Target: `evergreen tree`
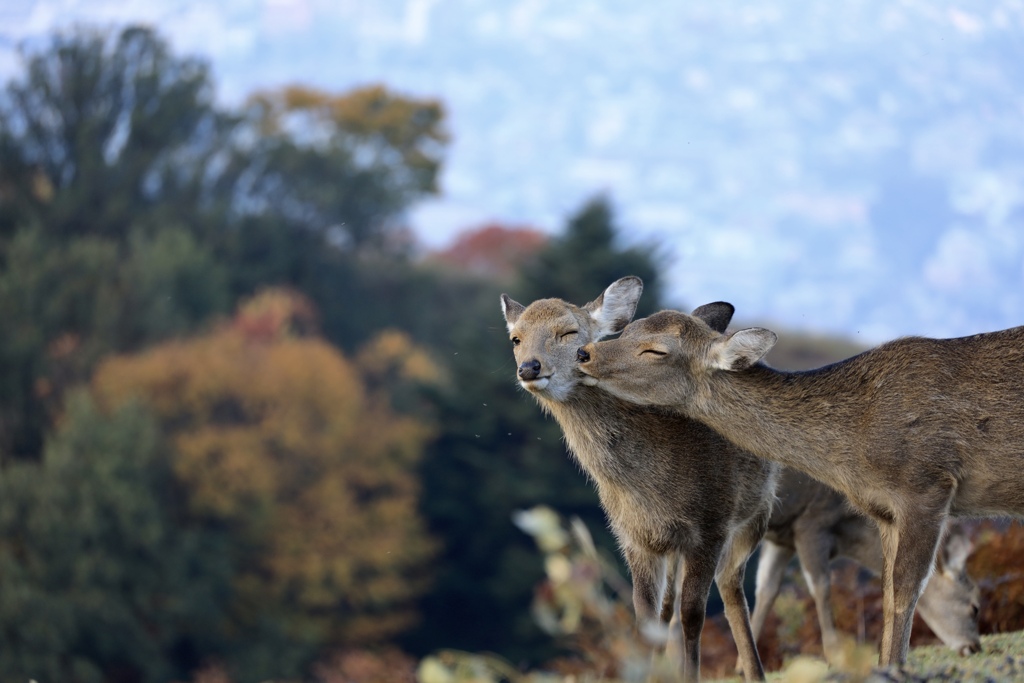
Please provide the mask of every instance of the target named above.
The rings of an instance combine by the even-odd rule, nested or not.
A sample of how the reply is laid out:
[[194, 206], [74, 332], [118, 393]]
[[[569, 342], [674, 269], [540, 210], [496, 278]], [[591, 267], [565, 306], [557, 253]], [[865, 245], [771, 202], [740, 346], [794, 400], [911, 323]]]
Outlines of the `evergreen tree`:
[[127, 680], [161, 683], [184, 676], [223, 646], [230, 568], [227, 538], [216, 531], [182, 525], [176, 506], [180, 490], [171, 474], [166, 448], [152, 418], [139, 405], [128, 405], [109, 417], [100, 414], [86, 396], [80, 394], [69, 405], [69, 412], [59, 433], [48, 442], [42, 461], [16, 463], [4, 469], [0, 488], [0, 679], [65, 681], [75, 683]]
[[151, 29], [131, 26], [115, 34], [85, 29], [54, 36], [48, 46], [27, 55], [24, 76], [9, 83], [0, 99], [0, 186], [0, 237], [8, 237], [25, 226], [38, 224], [47, 236], [58, 240], [87, 236], [112, 239], [125, 244], [132, 228], [147, 218], [189, 224], [193, 210], [211, 187], [209, 173], [235, 122], [213, 107], [213, 87], [206, 65], [198, 59], [174, 57]]
[[197, 244], [189, 231], [172, 227], [149, 234], [134, 233], [122, 249], [110, 238], [88, 237], [59, 241], [47, 237], [41, 227], [18, 231], [9, 244], [6, 265], [0, 268], [0, 313], [5, 331], [0, 337], [0, 457], [31, 458], [39, 456], [44, 432], [61, 409], [64, 390], [86, 380], [98, 359], [112, 352], [133, 350], [160, 339], [187, 333], [225, 307], [227, 297], [225, 269], [215, 262], [209, 250]]
[[648, 246], [627, 247], [621, 244], [622, 231], [615, 223], [612, 205], [606, 197], [598, 196], [586, 202], [576, 214], [571, 217], [563, 234], [553, 239], [524, 270], [521, 277], [522, 291], [513, 297], [525, 304], [538, 298], [557, 297], [578, 304], [587, 303], [612, 282], [627, 275], [639, 276], [644, 281], [644, 293], [638, 306], [636, 317], [643, 317], [661, 309], [661, 281], [659, 276], [660, 264], [655, 249]]

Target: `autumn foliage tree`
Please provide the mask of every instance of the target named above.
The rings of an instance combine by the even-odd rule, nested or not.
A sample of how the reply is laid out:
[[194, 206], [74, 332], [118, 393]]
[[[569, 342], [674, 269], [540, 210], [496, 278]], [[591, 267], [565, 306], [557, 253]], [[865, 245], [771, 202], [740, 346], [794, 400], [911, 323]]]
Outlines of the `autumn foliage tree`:
[[[417, 513], [418, 485], [413, 468], [432, 430], [421, 421], [397, 413], [352, 362], [315, 334], [315, 312], [302, 296], [287, 291], [268, 290], [244, 304], [233, 320], [201, 337], [162, 344], [140, 354], [111, 358], [97, 370], [92, 388], [100, 404], [109, 409], [140, 398], [160, 420], [174, 448], [172, 470], [186, 488], [188, 514], [231, 529], [239, 540], [234, 582], [236, 617], [246, 626], [269, 618], [297, 643], [378, 643], [408, 627], [416, 618], [411, 602], [427, 587], [425, 567], [434, 550]], [[373, 376], [391, 373], [409, 381], [430, 380], [430, 366], [406, 338], [391, 332], [362, 351]], [[267, 676], [275, 667], [265, 662], [261, 671]]]
[[[378, 85], [338, 94], [295, 86], [259, 93], [238, 109], [218, 106], [212, 74], [202, 58], [178, 55], [152, 27], [92, 28], [81, 26], [23, 46], [19, 70], [0, 89], [0, 316], [6, 323], [0, 338], [0, 463], [10, 459], [38, 460], [65, 388], [87, 380], [100, 356], [137, 351], [145, 345], [195, 331], [208, 317], [229, 311], [235, 301], [267, 286], [287, 285], [301, 290], [325, 312], [323, 328], [335, 344], [362, 344], [390, 320], [332, 318], [334, 312], [361, 304], [370, 295], [386, 296], [391, 282], [377, 273], [404, 273], [410, 237], [401, 217], [415, 201], [435, 192], [447, 138], [442, 104], [430, 99], [406, 97]], [[370, 254], [385, 263], [363, 264]]]
[[519, 270], [540, 251], [547, 241], [547, 236], [538, 230], [524, 227], [509, 227], [492, 223], [463, 233], [448, 247], [433, 255], [433, 260], [439, 263], [460, 268], [479, 276], [500, 279], [507, 279], [517, 275]]
[[251, 189], [261, 204], [270, 206], [293, 222], [317, 232], [328, 233], [334, 243], [355, 251], [395, 247], [397, 217], [415, 200], [438, 192], [437, 180], [448, 135], [443, 126], [444, 111], [439, 101], [409, 98], [377, 85], [336, 94], [301, 86], [290, 86], [277, 90], [255, 93], [249, 100], [245, 117], [255, 125], [260, 145], [260, 175]]

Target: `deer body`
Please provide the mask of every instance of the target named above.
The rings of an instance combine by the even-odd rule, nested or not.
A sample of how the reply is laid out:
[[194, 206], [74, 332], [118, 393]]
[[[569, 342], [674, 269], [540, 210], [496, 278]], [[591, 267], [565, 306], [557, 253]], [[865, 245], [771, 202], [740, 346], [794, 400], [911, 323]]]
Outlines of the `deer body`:
[[[748, 449], [778, 455], [778, 461], [809, 473], [824, 474], [818, 478], [847, 494], [858, 507], [889, 522], [905, 512], [903, 498], [912, 497], [915, 504], [949, 505], [948, 511], [955, 515], [988, 516], [1024, 513], [1024, 402], [1024, 327], [961, 339], [940, 340], [909, 338], [895, 341], [836, 364], [806, 372], [781, 372], [759, 364], [742, 371], [712, 374], [705, 390], [716, 398], [699, 409], [709, 425], [726, 430]], [[735, 420], [745, 416], [742, 434]]]
[[580, 348], [581, 369], [592, 382], [621, 398], [642, 404], [668, 406], [703, 422], [745, 450], [804, 472], [836, 489], [876, 522], [881, 536], [884, 627], [880, 660], [883, 665], [905, 662], [915, 606], [932, 567], [947, 515], [1024, 515], [1024, 328], [947, 340], [908, 338], [896, 340], [841, 362], [811, 371], [783, 373], [758, 362], [777, 340], [773, 332], [755, 328], [724, 335], [697, 318], [673, 311], [664, 311], [630, 325], [620, 338]]
[[[751, 621], [756, 641], [759, 636], [779, 590], [786, 567], [794, 554], [798, 557], [809, 590], [816, 606], [825, 654], [830, 658], [840, 647], [840, 638], [835, 626], [831, 604], [829, 562], [838, 556], [853, 559], [876, 574], [882, 573], [884, 561], [881, 542], [877, 528], [869, 519], [855, 512], [838, 492], [796, 470], [784, 468], [779, 479], [776, 502], [761, 549], [757, 572], [755, 605]], [[972, 546], [964, 531], [954, 526], [941, 544], [936, 567], [919, 599], [917, 609], [926, 623], [947, 646], [963, 654], [981, 651], [978, 627], [979, 589], [967, 574], [965, 564]]]
[[[562, 427], [569, 450], [594, 482], [611, 527], [625, 551], [664, 555], [673, 550], [698, 547], [707, 537], [722, 540], [732, 532], [729, 522], [747, 522], [765, 512], [764, 502], [771, 503], [770, 488], [765, 486], [772, 472], [754, 459], [733, 459], [720, 463], [715, 460], [713, 470], [696, 455], [731, 448], [709, 428], [656, 408], [639, 409], [593, 388], [581, 386], [573, 398], [546, 407]], [[680, 429], [685, 430], [685, 439], [678, 436]]]
[[[684, 679], [699, 680], [700, 639], [711, 582], [717, 580], [733, 635], [748, 679], [765, 677], [755, 646], [742, 587], [745, 563], [762, 538], [772, 506], [777, 466], [743, 452], [700, 423], [662, 408], [634, 405], [581, 382], [575, 359], [577, 346], [621, 330], [631, 318], [643, 286], [637, 278], [625, 278], [612, 284], [598, 299], [582, 308], [557, 299], [542, 299], [525, 307], [503, 295], [502, 306], [514, 346], [519, 382], [561, 426], [569, 450], [596, 485], [599, 497], [632, 574], [633, 600], [638, 622], [673, 622], [673, 632], [679, 640]], [[708, 320], [717, 321], [713, 310]]]

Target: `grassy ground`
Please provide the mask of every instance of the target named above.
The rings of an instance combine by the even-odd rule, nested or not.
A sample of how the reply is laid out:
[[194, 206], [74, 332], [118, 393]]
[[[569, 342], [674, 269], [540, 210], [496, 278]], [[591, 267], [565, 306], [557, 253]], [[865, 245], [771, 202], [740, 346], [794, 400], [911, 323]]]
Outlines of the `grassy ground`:
[[[826, 671], [823, 662], [802, 658], [792, 661], [784, 671], [768, 674], [768, 680], [792, 683], [814, 683], [826, 681], [904, 682], [949, 681], [972, 683], [1012, 681], [1024, 681], [1024, 631], [982, 636], [983, 653], [961, 658], [953, 651], [942, 646], [919, 647], [911, 650], [906, 666], [901, 669], [874, 669], [858, 664], [856, 660], [865, 656], [864, 652], [855, 655], [847, 671], [838, 670]], [[738, 677], [721, 681], [741, 681]]]

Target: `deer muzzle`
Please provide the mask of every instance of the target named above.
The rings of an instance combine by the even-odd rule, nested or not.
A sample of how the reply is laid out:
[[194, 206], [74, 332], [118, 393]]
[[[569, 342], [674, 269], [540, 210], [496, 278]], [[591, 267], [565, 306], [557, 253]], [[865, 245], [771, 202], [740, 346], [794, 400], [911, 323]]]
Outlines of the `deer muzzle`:
[[520, 365], [517, 372], [519, 378], [524, 381], [528, 381], [536, 379], [539, 375], [541, 370], [541, 365], [540, 360], [532, 359], [522, 362]]

